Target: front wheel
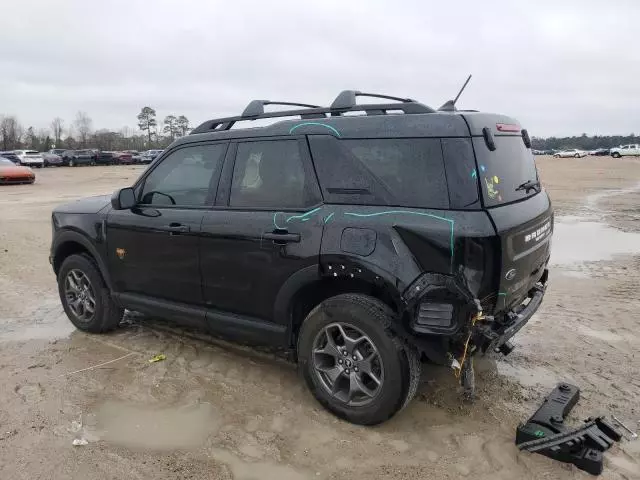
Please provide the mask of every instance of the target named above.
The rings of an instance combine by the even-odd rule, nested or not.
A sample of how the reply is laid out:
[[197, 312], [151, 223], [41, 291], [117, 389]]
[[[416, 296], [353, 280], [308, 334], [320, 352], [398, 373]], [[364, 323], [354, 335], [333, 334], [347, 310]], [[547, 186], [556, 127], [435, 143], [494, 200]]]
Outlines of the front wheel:
[[614, 152], [610, 155], [614, 158], [621, 158], [621, 154], [618, 152]]
[[70, 320], [78, 329], [93, 333], [101, 333], [115, 329], [121, 321], [124, 310], [116, 305], [99, 271], [92, 258], [87, 255], [82, 254], [78, 255], [72, 255], [65, 259], [58, 273], [58, 288], [61, 301], [66, 314]]
[[580, 158], [580, 154], [577, 154], [577, 153], [573, 156], [576, 158]]
[[299, 367], [308, 387], [317, 400], [327, 409], [339, 417], [356, 424], [372, 425], [384, 422], [409, 403], [416, 392], [421, 368], [417, 352], [403, 344], [390, 330], [395, 316], [388, 306], [374, 298], [358, 294], [344, 294], [327, 299], [311, 311], [302, 325], [298, 345]]

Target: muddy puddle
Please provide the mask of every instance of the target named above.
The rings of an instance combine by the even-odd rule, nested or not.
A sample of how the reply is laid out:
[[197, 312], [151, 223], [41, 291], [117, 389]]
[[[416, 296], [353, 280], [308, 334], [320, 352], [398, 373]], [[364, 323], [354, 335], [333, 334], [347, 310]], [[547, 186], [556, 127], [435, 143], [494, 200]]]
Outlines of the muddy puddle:
[[[609, 226], [604, 223], [593, 221], [585, 221], [579, 217], [558, 217], [555, 222], [553, 240], [551, 262], [551, 266], [564, 266], [611, 259], [618, 255], [628, 255], [640, 253], [640, 234], [625, 232]], [[583, 273], [576, 273], [575, 276], [581, 276]]]
[[76, 329], [68, 319], [57, 298], [44, 300], [41, 305], [19, 317], [4, 319], [0, 323], [0, 342], [5, 342], [10, 341], [17, 342], [21, 342], [33, 340], [55, 340], [69, 337]]

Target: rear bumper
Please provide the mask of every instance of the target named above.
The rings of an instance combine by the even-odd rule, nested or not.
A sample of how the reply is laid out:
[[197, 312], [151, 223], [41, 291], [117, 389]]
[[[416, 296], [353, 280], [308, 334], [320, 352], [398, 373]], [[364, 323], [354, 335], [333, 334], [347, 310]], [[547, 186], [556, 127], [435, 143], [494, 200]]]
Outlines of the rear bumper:
[[546, 292], [548, 277], [548, 270], [545, 270], [539, 281], [529, 291], [526, 298], [520, 304], [509, 311], [505, 314], [501, 322], [493, 321], [490, 326], [484, 326], [479, 329], [481, 349], [484, 351], [491, 349], [499, 350], [504, 345], [520, 330], [522, 329], [539, 308]]

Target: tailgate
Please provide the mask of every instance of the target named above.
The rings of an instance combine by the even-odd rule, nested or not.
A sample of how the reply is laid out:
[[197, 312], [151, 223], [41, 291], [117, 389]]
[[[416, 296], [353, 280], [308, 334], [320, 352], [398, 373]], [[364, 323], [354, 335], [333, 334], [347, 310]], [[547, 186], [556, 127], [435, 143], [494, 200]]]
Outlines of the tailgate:
[[501, 312], [509, 309], [519, 304], [526, 298], [529, 291], [540, 279], [543, 274], [550, 255], [551, 242], [553, 229], [553, 213], [548, 196], [544, 190], [524, 201], [493, 208], [488, 211], [495, 225], [501, 244], [501, 258], [499, 288], [499, 293], [496, 305], [496, 312]]

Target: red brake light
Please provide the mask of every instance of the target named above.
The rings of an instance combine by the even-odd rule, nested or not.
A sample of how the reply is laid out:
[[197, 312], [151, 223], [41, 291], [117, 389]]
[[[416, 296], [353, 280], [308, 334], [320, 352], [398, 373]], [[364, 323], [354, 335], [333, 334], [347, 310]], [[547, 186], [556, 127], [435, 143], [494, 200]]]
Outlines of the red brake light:
[[521, 131], [519, 130], [521, 130], [519, 126], [514, 124], [505, 124], [500, 123], [496, 124], [496, 127], [499, 132], [514, 132], [516, 133]]

